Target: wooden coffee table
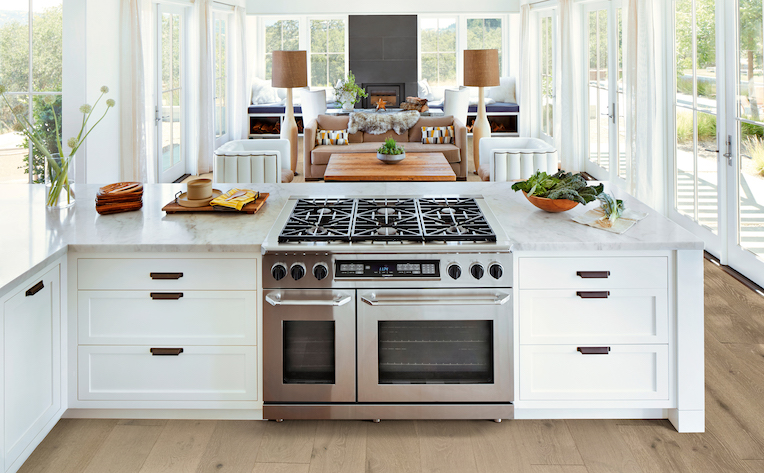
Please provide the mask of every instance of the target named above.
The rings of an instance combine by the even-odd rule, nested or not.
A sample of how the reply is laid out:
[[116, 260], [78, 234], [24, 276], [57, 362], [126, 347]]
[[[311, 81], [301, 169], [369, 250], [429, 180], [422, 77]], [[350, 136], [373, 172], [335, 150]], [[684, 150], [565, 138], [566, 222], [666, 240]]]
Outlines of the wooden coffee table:
[[456, 181], [456, 175], [442, 152], [426, 153], [413, 153], [406, 153], [406, 158], [395, 164], [386, 164], [376, 158], [376, 153], [358, 153], [332, 154], [324, 174], [324, 181]]

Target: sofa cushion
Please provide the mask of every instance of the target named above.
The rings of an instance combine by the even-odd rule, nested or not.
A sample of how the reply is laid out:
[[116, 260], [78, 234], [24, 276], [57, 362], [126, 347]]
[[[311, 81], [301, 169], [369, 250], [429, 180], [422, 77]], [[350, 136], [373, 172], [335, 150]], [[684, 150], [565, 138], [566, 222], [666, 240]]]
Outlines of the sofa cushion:
[[321, 145], [314, 148], [311, 153], [311, 164], [316, 165], [327, 165], [331, 154], [343, 153], [376, 153], [376, 149], [380, 147], [380, 142], [366, 142], [364, 143], [358, 143], [351, 146], [333, 145]]
[[412, 152], [412, 153], [419, 152], [438, 152], [443, 153], [446, 159], [450, 163], [457, 163], [461, 162], [460, 149], [456, 146], [452, 144], [424, 144], [420, 142], [410, 142], [404, 144], [404, 148], [407, 153]]
[[[348, 126], [349, 116], [336, 116], [321, 114], [317, 116], [318, 129], [327, 130], [347, 130]], [[363, 137], [361, 132], [349, 134], [348, 139], [348, 143], [359, 143], [363, 142]]]
[[422, 142], [422, 127], [439, 127], [453, 125], [453, 116], [447, 116], [445, 117], [421, 117], [413, 127], [409, 131], [408, 142]]
[[289, 169], [282, 169], [281, 172], [281, 182], [284, 183], [289, 183], [293, 181], [294, 177], [294, 172], [293, 172]]
[[348, 145], [348, 135], [347, 130], [325, 130], [319, 129], [316, 133], [316, 145]]
[[408, 142], [409, 140], [408, 132], [398, 135], [394, 130], [390, 130], [382, 134], [374, 134], [363, 132], [359, 132], [358, 134], [363, 134], [363, 142], [384, 142], [388, 138], [392, 138], [398, 142]]

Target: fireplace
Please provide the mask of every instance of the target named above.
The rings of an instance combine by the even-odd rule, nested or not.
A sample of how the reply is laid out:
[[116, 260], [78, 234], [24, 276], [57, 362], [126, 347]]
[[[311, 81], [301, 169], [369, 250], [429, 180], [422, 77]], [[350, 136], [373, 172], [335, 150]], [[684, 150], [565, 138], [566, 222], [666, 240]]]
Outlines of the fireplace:
[[365, 109], [375, 108], [379, 99], [385, 100], [387, 108], [398, 108], [400, 103], [404, 98], [403, 96], [405, 88], [405, 83], [363, 83], [362, 86], [368, 95], [366, 98], [362, 98], [361, 107]]

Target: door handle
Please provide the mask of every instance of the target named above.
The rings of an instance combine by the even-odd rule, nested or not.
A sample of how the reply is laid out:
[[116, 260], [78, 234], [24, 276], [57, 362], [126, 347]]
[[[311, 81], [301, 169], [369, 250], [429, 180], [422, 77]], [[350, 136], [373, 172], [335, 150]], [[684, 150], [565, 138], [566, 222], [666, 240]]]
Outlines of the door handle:
[[610, 271], [577, 271], [576, 274], [580, 277], [585, 279], [594, 278], [599, 279], [604, 278], [608, 278], [610, 274]]
[[291, 305], [296, 306], [342, 306], [351, 301], [352, 297], [348, 295], [340, 295], [331, 300], [302, 300], [282, 299], [280, 294], [276, 293], [277, 294], [268, 294], [264, 297], [266, 301], [273, 306]]
[[589, 355], [602, 354], [607, 355], [610, 351], [610, 347], [577, 347], [577, 351], [585, 355]]
[[608, 298], [610, 294], [610, 291], [577, 291], [575, 294], [583, 299], [600, 298]]
[[178, 300], [183, 296], [183, 292], [175, 293], [159, 293], [151, 292], [150, 297], [154, 300]]
[[182, 272], [150, 272], [151, 279], [158, 280], [177, 280], [183, 277], [184, 273]]
[[36, 284], [26, 291], [25, 294], [26, 297], [33, 296], [43, 289], [44, 287], [43, 281], [41, 280]]
[[427, 305], [503, 305], [510, 300], [511, 295], [507, 293], [497, 293], [494, 298], [482, 297], [456, 297], [452, 299], [444, 298], [405, 298], [377, 299], [373, 294], [369, 296], [360, 296], [361, 301], [371, 306]]
[[183, 348], [150, 348], [150, 353], [154, 356], [177, 356], [185, 351]]

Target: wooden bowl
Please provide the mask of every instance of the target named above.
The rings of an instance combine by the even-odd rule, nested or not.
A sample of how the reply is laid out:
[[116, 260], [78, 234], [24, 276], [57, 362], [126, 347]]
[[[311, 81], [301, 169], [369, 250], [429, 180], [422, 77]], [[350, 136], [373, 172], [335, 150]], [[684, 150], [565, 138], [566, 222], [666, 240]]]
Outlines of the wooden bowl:
[[551, 199], [534, 196], [529, 196], [524, 190], [523, 193], [526, 197], [528, 201], [538, 208], [548, 212], [563, 212], [571, 209], [578, 205], [578, 202], [566, 199]]

